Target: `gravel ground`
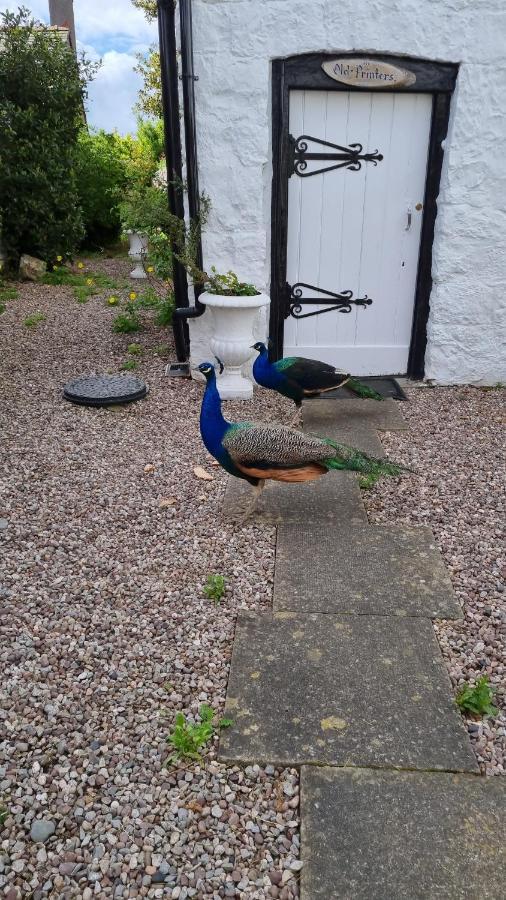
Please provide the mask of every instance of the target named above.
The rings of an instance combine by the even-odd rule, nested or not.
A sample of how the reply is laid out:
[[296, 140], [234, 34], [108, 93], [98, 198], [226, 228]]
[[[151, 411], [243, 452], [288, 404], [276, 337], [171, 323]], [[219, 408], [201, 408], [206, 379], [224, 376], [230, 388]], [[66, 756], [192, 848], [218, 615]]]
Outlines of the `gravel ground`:
[[402, 478], [399, 482], [384, 480], [364, 496], [370, 522], [430, 526], [434, 532], [464, 613], [462, 621], [437, 621], [435, 628], [454, 688], [486, 673], [496, 690], [494, 703], [503, 713], [480, 721], [467, 718], [467, 727], [482, 771], [488, 775], [504, 774], [506, 766], [506, 612], [504, 538], [505, 457], [504, 453], [505, 389], [484, 390], [470, 387], [434, 388], [422, 387], [408, 390], [410, 402], [402, 405], [402, 412], [410, 426], [410, 431], [382, 434], [381, 439], [389, 455], [409, 463], [422, 477]]
[[[25, 285], [0, 320], [6, 402], [3, 406], [2, 477], [6, 487], [0, 517], [4, 575], [0, 591], [3, 684], [0, 797], [7, 814], [1, 838], [0, 888], [8, 898], [187, 897], [291, 898], [298, 896], [298, 782], [296, 770], [254, 766], [244, 769], [218, 764], [213, 746], [204, 764], [177, 770], [166, 767], [166, 737], [177, 710], [194, 717], [203, 701], [222, 711], [237, 609], [267, 610], [270, 606], [274, 557], [274, 529], [228, 526], [218, 517], [226, 476], [212, 464], [197, 435], [201, 386], [163, 377], [163, 361], [153, 350], [171, 339], [149, 325], [138, 335], [114, 335], [110, 324], [117, 311], [106, 307], [104, 296], [79, 306], [68, 288]], [[382, 435], [390, 455], [411, 462], [424, 477], [382, 482], [365, 495], [371, 521], [432, 525], [466, 613], [462, 623], [438, 623], [437, 631], [454, 685], [487, 671], [498, 688], [496, 703], [504, 703], [504, 661], [500, 631], [506, 620], [499, 569], [501, 472], [500, 392], [459, 388], [413, 390], [403, 412], [412, 425], [410, 432]], [[60, 399], [63, 382], [81, 372], [117, 370], [133, 341], [145, 348], [138, 369], [152, 388], [147, 401], [107, 411], [76, 407]], [[505, 719], [467, 723], [483, 770], [492, 775], [504, 771]], [[291, 404], [264, 391], [250, 404], [226, 404], [231, 418], [255, 416], [287, 422], [292, 414]], [[228, 589], [219, 606], [204, 597], [202, 588], [208, 573], [225, 574]], [[129, 271], [124, 260], [106, 260], [89, 265], [113, 275]], [[31, 331], [21, 322], [38, 310], [47, 320]], [[204, 466], [213, 481], [198, 480], [193, 466]]]
[[[166, 766], [166, 737], [178, 709], [194, 717], [203, 701], [222, 712], [236, 613], [241, 608], [266, 610], [271, 602], [275, 530], [250, 526], [235, 530], [218, 517], [226, 475], [211, 464], [197, 432], [202, 389], [198, 384], [163, 377], [164, 361], [151, 349], [170, 340], [166, 333], [149, 326], [138, 335], [115, 335], [110, 327], [117, 310], [106, 307], [104, 296], [79, 306], [69, 288], [26, 284], [0, 320], [1, 357], [6, 398], [2, 412], [2, 531], [1, 641], [2, 681], [0, 800], [8, 814], [1, 833], [0, 892], [9, 898], [196, 897], [292, 898], [298, 896], [298, 778], [295, 770], [220, 765], [213, 747], [204, 766], [195, 765], [176, 771]], [[82, 372], [117, 370], [131, 341], [145, 349], [138, 370], [152, 388], [148, 399], [127, 407], [101, 411], [78, 407], [60, 399], [63, 382]], [[226, 595], [218, 606], [204, 597], [202, 589], [207, 574], [223, 574], [227, 580]], [[264, 392], [260, 402], [264, 417], [289, 419], [292, 405]], [[108, 260], [90, 266], [112, 274], [128, 273], [127, 261]], [[259, 404], [227, 404], [231, 417], [248, 417]], [[48, 317], [34, 330], [21, 322], [38, 310]], [[35, 821], [37, 829], [55, 830], [44, 844], [29, 837]], [[195, 465], [202, 465], [214, 480], [202, 482], [192, 473]]]

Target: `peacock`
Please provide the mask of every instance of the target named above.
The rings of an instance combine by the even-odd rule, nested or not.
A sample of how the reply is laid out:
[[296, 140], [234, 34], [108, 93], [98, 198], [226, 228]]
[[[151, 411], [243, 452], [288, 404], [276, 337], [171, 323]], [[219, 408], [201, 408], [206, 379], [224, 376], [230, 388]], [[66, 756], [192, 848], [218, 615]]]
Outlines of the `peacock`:
[[222, 414], [221, 401], [216, 383], [216, 373], [214, 365], [209, 362], [204, 362], [197, 367], [207, 381], [201, 408], [200, 421], [201, 437], [206, 448], [227, 472], [250, 483], [254, 488], [252, 499], [243, 520], [250, 515], [267, 480], [286, 482], [304, 482], [314, 480], [332, 469], [356, 471], [372, 481], [383, 475], [397, 476], [408, 470], [404, 466], [387, 460], [375, 459], [356, 449], [327, 438], [305, 433], [284, 425], [246, 422], [234, 423], [227, 422]]
[[360, 399], [384, 400], [380, 394], [352, 377], [323, 362], [299, 357], [285, 357], [273, 363], [269, 360], [267, 347], [263, 342], [256, 342], [252, 348], [259, 352], [253, 366], [253, 374], [257, 383], [266, 388], [274, 390], [294, 401], [297, 408], [291, 423], [292, 426], [297, 422], [302, 401], [305, 397], [316, 397], [325, 392], [345, 386]]

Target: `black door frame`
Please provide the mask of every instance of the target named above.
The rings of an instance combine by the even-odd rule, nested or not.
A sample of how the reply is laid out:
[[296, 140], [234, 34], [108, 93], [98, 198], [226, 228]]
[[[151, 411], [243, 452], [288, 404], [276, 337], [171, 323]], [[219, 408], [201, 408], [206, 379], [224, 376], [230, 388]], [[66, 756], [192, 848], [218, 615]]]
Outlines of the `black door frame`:
[[443, 63], [409, 57], [378, 53], [310, 53], [272, 61], [272, 126], [273, 166], [271, 219], [271, 285], [270, 334], [272, 359], [282, 357], [286, 299], [286, 280], [288, 216], [288, 180], [290, 171], [289, 114], [289, 95], [291, 90], [360, 91], [360, 89], [334, 81], [322, 70], [322, 63], [335, 58], [357, 58], [361, 56], [387, 62], [416, 74], [416, 82], [412, 85], [396, 88], [394, 92], [432, 94], [433, 100], [420, 250], [416, 284], [413, 322], [407, 374], [413, 378], [423, 378], [432, 277], [432, 249], [443, 158], [442, 143], [447, 135], [451, 99], [459, 68], [457, 63]]

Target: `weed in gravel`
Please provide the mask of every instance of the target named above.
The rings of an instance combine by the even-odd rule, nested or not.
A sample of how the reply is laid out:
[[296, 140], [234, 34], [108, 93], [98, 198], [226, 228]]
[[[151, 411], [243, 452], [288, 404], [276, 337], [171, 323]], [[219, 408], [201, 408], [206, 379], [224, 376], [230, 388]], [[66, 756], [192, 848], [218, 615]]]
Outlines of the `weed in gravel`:
[[360, 489], [365, 490], [371, 489], [378, 480], [380, 476], [376, 474], [370, 473], [365, 475], [360, 475], [358, 480]]
[[133, 359], [126, 359], [122, 364], [120, 368], [121, 370], [126, 371], [136, 370], [138, 367], [138, 361]]
[[1, 828], [4, 824], [8, 816], [8, 811], [6, 806], [2, 803], [0, 803], [0, 826]]
[[213, 600], [216, 604], [220, 602], [225, 592], [225, 578], [221, 575], [216, 574], [212, 575], [209, 575], [203, 590], [206, 597]]
[[5, 285], [0, 283], [0, 305], [4, 305], [6, 301], [18, 299], [18, 291], [16, 288]]
[[195, 724], [187, 721], [182, 712], [176, 713], [174, 730], [168, 735], [167, 740], [173, 751], [167, 762], [169, 765], [185, 760], [201, 761], [202, 757], [200, 751], [205, 747], [215, 734], [217, 730], [228, 727], [233, 724], [231, 719], [222, 718], [215, 724], [216, 713], [212, 707], [202, 704], [199, 710], [200, 723]]
[[59, 267], [55, 266], [52, 271], [46, 273], [41, 279], [42, 283], [53, 285], [67, 285], [72, 287], [75, 298], [80, 303], [86, 303], [89, 298], [107, 290], [119, 290], [126, 287], [127, 283], [125, 279], [114, 279], [101, 273], [72, 272], [68, 267], [64, 266]]
[[154, 347], [153, 350], [154, 354], [160, 357], [165, 357], [169, 355], [170, 349], [169, 345], [163, 344]]
[[113, 330], [117, 333], [131, 333], [139, 331], [141, 326], [137, 313], [132, 309], [128, 309], [118, 314], [113, 321]]
[[127, 346], [127, 352], [132, 355], [137, 356], [142, 355], [143, 351], [142, 347], [140, 344], [136, 343], [132, 343]]
[[47, 316], [43, 313], [38, 311], [28, 317], [24, 320], [23, 325], [28, 328], [36, 328], [39, 323], [46, 321]]
[[456, 701], [461, 711], [475, 715], [486, 716], [493, 716], [497, 715], [499, 711], [492, 703], [494, 693], [494, 689], [489, 683], [488, 676], [485, 675], [478, 678], [474, 686], [467, 684], [462, 686], [457, 693], [456, 697]]

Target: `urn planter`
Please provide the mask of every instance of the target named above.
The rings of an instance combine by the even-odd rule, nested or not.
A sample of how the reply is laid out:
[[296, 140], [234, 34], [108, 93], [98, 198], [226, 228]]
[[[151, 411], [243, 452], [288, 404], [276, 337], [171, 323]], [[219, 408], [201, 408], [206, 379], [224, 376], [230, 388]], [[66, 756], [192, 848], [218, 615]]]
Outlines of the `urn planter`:
[[147, 276], [142, 263], [143, 257], [146, 253], [148, 245], [148, 240], [146, 236], [134, 230], [128, 231], [129, 241], [129, 248], [128, 255], [133, 262], [136, 263], [135, 268], [130, 272], [130, 277], [134, 279], [145, 279]]
[[199, 300], [208, 307], [212, 316], [212, 327], [210, 343], [212, 353], [221, 360], [225, 369], [221, 374], [217, 373], [217, 386], [221, 399], [250, 399], [253, 395], [253, 386], [251, 381], [242, 374], [241, 368], [253, 354], [251, 347], [255, 340], [254, 333], [255, 321], [261, 308], [268, 306], [270, 299], [267, 295], [261, 293], [251, 296], [231, 296], [205, 292], [200, 295]]

